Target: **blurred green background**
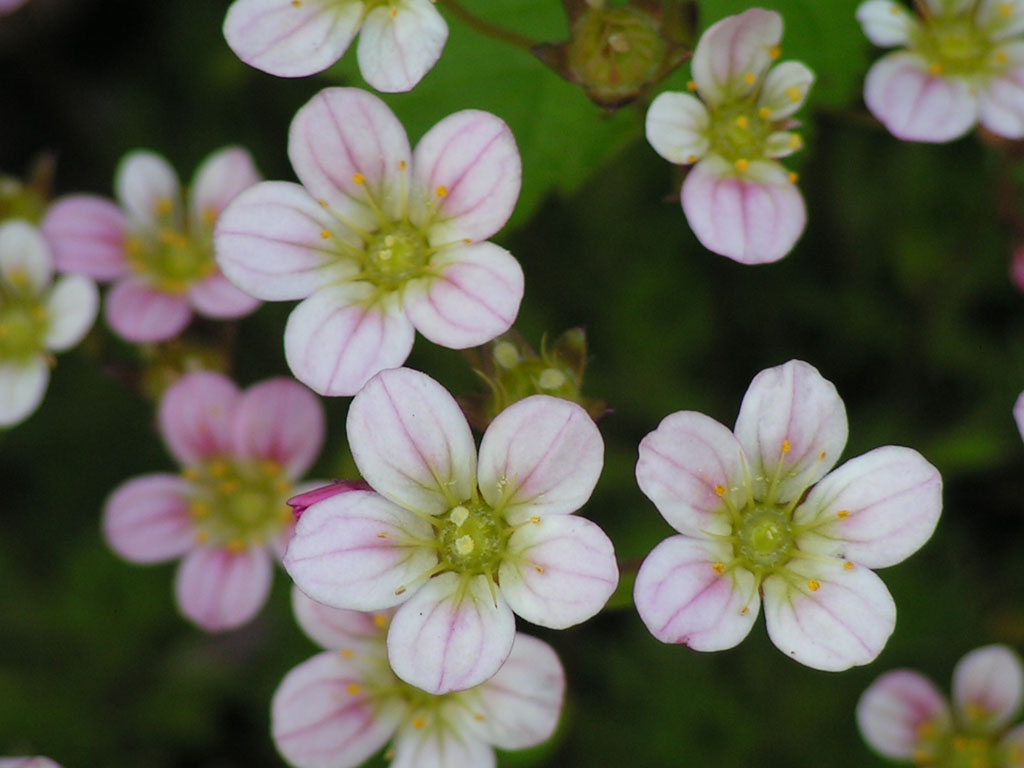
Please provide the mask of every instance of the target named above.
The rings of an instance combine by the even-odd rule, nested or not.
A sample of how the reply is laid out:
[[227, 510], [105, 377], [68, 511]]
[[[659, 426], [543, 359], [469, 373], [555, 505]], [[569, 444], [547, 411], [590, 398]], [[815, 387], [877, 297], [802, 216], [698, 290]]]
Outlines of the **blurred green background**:
[[[858, 695], [877, 675], [898, 665], [919, 668], [946, 689], [955, 660], [974, 647], [997, 640], [1024, 649], [1024, 450], [1010, 411], [1024, 383], [1024, 299], [1007, 276], [1022, 209], [1020, 150], [970, 137], [943, 147], [902, 143], [885, 133], [864, 110], [859, 89], [874, 52], [853, 20], [854, 0], [780, 0], [761, 4], [785, 14], [784, 58], [801, 58], [819, 74], [803, 118], [808, 147], [792, 160], [809, 207], [809, 226], [793, 253], [776, 265], [747, 268], [705, 251], [687, 228], [677, 200], [679, 176], [642, 138], [643, 106], [607, 114], [525, 52], [482, 36], [450, 17], [450, 39], [440, 63], [412, 93], [387, 97], [414, 139], [457, 108], [486, 108], [510, 122], [524, 156], [524, 186], [517, 214], [496, 240], [516, 254], [526, 273], [526, 296], [517, 326], [533, 344], [576, 324], [586, 326], [591, 350], [585, 391], [614, 409], [600, 424], [606, 443], [606, 470], [584, 514], [605, 527], [622, 559], [638, 558], [671, 531], [633, 481], [637, 443], [671, 411], [696, 408], [731, 426], [748, 383], [759, 370], [796, 357], [815, 364], [843, 395], [851, 425], [845, 459], [887, 443], [913, 446], [940, 468], [945, 480], [945, 510], [936, 535], [918, 555], [882, 573], [900, 608], [896, 631], [877, 663], [836, 675], [805, 669], [774, 650], [760, 620], [745, 643], [727, 652], [704, 654], [656, 642], [631, 609], [614, 610], [564, 632], [533, 631], [556, 647], [568, 671], [569, 692], [560, 729], [551, 743], [530, 753], [500, 756], [502, 766], [875, 766], [883, 763], [861, 741], [852, 718]], [[137, 567], [115, 558], [99, 536], [103, 499], [118, 483], [139, 473], [177, 470], [155, 435], [152, 404], [129, 385], [138, 352], [112, 338], [100, 323], [82, 347], [60, 358], [44, 405], [30, 420], [0, 436], [0, 754], [47, 754], [70, 768], [205, 768], [281, 766], [269, 736], [269, 700], [284, 673], [317, 651], [290, 618], [288, 577], [279, 571], [270, 603], [251, 626], [209, 637], [178, 616], [171, 593], [174, 566]], [[127, 150], [146, 146], [167, 156], [186, 180], [207, 153], [230, 142], [248, 146], [267, 178], [292, 179], [285, 151], [287, 126], [296, 109], [327, 84], [361, 84], [352, 51], [329, 73], [302, 80], [279, 80], [239, 63], [219, 34], [228, 0], [31, 0], [19, 13], [0, 19], [0, 171], [21, 175], [42, 150], [57, 154], [56, 191], [110, 194], [115, 164]], [[232, 368], [242, 385], [286, 372], [280, 340], [290, 304], [269, 304], [239, 324]], [[465, 6], [538, 42], [567, 37], [559, 0], [466, 0]], [[461, 354], [418, 341], [409, 363], [461, 393], [478, 387]], [[344, 436], [345, 397], [326, 402], [331, 432], [314, 476], [351, 474]], [[752, 5], [738, 0], [705, 0], [701, 27]], [[653, 91], [683, 88], [686, 64]]]

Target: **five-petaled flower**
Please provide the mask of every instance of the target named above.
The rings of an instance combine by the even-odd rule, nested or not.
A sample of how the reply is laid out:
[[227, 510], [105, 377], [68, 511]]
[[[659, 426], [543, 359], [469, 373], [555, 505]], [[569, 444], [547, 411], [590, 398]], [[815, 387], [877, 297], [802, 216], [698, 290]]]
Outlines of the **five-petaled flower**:
[[50, 377], [50, 352], [68, 350], [83, 337], [95, 320], [99, 302], [96, 285], [86, 277], [76, 275], [62, 276], [51, 286], [53, 275], [53, 259], [49, 246], [36, 228], [24, 221], [12, 220], [0, 226], [0, 427], [10, 426], [24, 420], [38, 407], [44, 396]]
[[54, 249], [57, 267], [60, 271], [85, 274], [102, 281], [116, 282], [105, 298], [105, 316], [110, 327], [122, 337], [132, 342], [161, 341], [176, 336], [191, 322], [193, 311], [210, 318], [236, 318], [255, 310], [259, 302], [235, 288], [218, 271], [212, 252], [212, 231], [220, 212], [239, 192], [260, 180], [248, 152], [234, 146], [213, 153], [199, 166], [186, 201], [175, 172], [163, 157], [148, 151], [132, 151], [121, 162], [115, 175], [115, 191], [121, 206], [96, 195], [73, 195], [60, 199], [49, 209], [41, 228]]
[[941, 511], [941, 479], [937, 470], [912, 449], [887, 445], [849, 461], [829, 473], [847, 442], [846, 410], [833, 385], [808, 363], [792, 361], [757, 374], [743, 399], [734, 432], [699, 412], [685, 411], [669, 415], [640, 445], [636, 476], [642, 490], [679, 534], [660, 542], [638, 571], [633, 597], [641, 617], [656, 638], [707, 652], [733, 647], [749, 633], [763, 599], [768, 633], [775, 645], [793, 659], [817, 669], [840, 670], [874, 660], [895, 628], [896, 610], [891, 594], [872, 570], [900, 562], [928, 541]]
[[1024, 138], [1024, 0], [922, 0], [915, 5], [921, 14], [915, 17], [903, 4], [889, 0], [868, 0], [857, 9], [857, 17], [867, 37], [877, 46], [902, 48], [878, 60], [867, 74], [863, 99], [872, 113], [898, 138], [911, 141], [946, 142], [964, 135], [977, 121], [993, 133], [1009, 138]]
[[223, 31], [228, 44], [243, 62], [270, 74], [283, 77], [302, 77], [322, 71], [340, 59], [356, 35], [360, 33], [357, 55], [360, 71], [368, 84], [382, 93], [410, 91], [438, 61], [447, 39], [447, 25], [430, 0], [235, 0], [226, 15]]
[[971, 651], [958, 662], [953, 673], [952, 690], [953, 708], [932, 681], [912, 669], [891, 670], [873, 682], [861, 697], [856, 710], [857, 722], [863, 736], [870, 746], [888, 758], [936, 768], [1018, 768], [1024, 765], [1024, 723], [1008, 731], [1007, 727], [1020, 708], [1024, 673], [1018, 655], [1005, 645], [989, 645]]
[[469, 426], [452, 396], [430, 377], [406, 368], [383, 370], [353, 398], [347, 422], [349, 444], [358, 469], [375, 492], [351, 490], [310, 505], [302, 514], [283, 561], [298, 587], [313, 599], [334, 607], [373, 612], [398, 606], [386, 639], [391, 666], [400, 678], [435, 695], [470, 688], [492, 677], [510, 653], [515, 635], [514, 613], [537, 625], [558, 629], [581, 623], [600, 611], [617, 584], [618, 572], [611, 541], [595, 523], [572, 514], [588, 500], [603, 466], [603, 442], [595, 424], [580, 405], [541, 394], [524, 399], [499, 414], [485, 431], [478, 455]]
[[391, 612], [373, 614], [329, 608], [313, 601], [295, 589], [292, 601], [298, 622], [312, 638], [329, 650], [312, 658], [290, 671], [275, 693], [271, 707], [273, 739], [287, 761], [298, 768], [352, 768], [364, 762], [390, 741], [391, 768], [492, 768], [496, 764], [493, 746], [506, 750], [524, 749], [547, 740], [557, 726], [565, 688], [564, 672], [555, 652], [544, 642], [517, 632], [508, 658], [493, 678], [469, 690], [441, 695], [430, 694], [400, 681], [390, 669], [384, 640]]
[[479, 345], [506, 331], [515, 319], [523, 293], [523, 274], [517, 261], [505, 250], [487, 241], [509, 218], [520, 190], [522, 163], [508, 125], [489, 113], [471, 110], [455, 113], [434, 126], [411, 153], [404, 127], [380, 99], [360, 89], [332, 88], [323, 90], [298, 112], [290, 128], [289, 157], [303, 186], [284, 182], [264, 182], [243, 193], [225, 212], [215, 232], [218, 262], [227, 277], [243, 290], [265, 300], [306, 299], [289, 315], [284, 342], [287, 361], [295, 377], [323, 395], [354, 395], [377, 371], [402, 365], [412, 349], [416, 329], [436, 344], [459, 349]]
[[315, 396], [292, 379], [269, 379], [240, 392], [233, 382], [219, 374], [202, 371], [185, 375], [167, 390], [158, 407], [160, 429], [172, 455], [185, 467], [179, 476], [159, 472], [130, 480], [117, 488], [106, 502], [103, 519], [104, 534], [111, 547], [124, 558], [139, 563], [157, 562], [184, 555], [175, 586], [178, 603], [184, 615], [208, 631], [228, 630], [248, 622], [264, 603], [271, 585], [273, 556], [283, 552], [295, 520], [286, 500], [295, 493], [294, 482], [308, 469], [320, 451], [325, 429], [323, 410]]
[[797, 175], [786, 170], [777, 160], [802, 148], [802, 137], [791, 130], [799, 124], [790, 117], [803, 105], [815, 76], [804, 64], [792, 61], [771, 65], [779, 57], [783, 26], [780, 14], [755, 8], [715, 23], [701, 36], [693, 56], [691, 88], [701, 99], [687, 93], [666, 92], [656, 97], [646, 116], [646, 137], [654, 149], [669, 162], [685, 165], [696, 164], [682, 184], [681, 201], [688, 223], [701, 243], [709, 250], [746, 264], [773, 262], [789, 253], [804, 229], [807, 217], [803, 199], [795, 184]]

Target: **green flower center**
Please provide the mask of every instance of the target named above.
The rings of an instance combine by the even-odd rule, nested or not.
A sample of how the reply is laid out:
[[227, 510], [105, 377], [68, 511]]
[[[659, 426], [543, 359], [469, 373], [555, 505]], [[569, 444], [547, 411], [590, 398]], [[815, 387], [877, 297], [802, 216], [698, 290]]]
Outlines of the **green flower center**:
[[236, 551], [240, 551], [265, 544], [288, 525], [294, 517], [286, 503], [292, 491], [291, 483], [278, 463], [269, 460], [253, 462], [216, 459], [183, 471], [183, 477], [191, 483], [192, 490], [189, 511], [197, 528], [200, 543], [210, 543]]
[[16, 272], [11, 282], [0, 281], [0, 361], [25, 361], [41, 353], [45, 347], [45, 337], [49, 327], [49, 319], [45, 305], [30, 285], [27, 278]]
[[430, 252], [429, 246], [423, 234], [406, 223], [395, 223], [384, 227], [372, 236], [366, 248], [365, 264], [364, 268], [367, 279], [379, 287], [389, 291], [395, 291], [410, 280], [424, 275]]
[[185, 293], [190, 286], [207, 278], [216, 270], [213, 254], [212, 243], [208, 234], [198, 237], [192, 237], [172, 228], [166, 227], [154, 232], [147, 232], [128, 237], [125, 244], [128, 260], [135, 272], [148, 279], [153, 286], [164, 293]]
[[969, 76], [996, 74], [1004, 70], [1008, 62], [1008, 56], [992, 38], [990, 32], [979, 28], [974, 18], [972, 9], [965, 13], [951, 16], [936, 15], [928, 18], [914, 32], [913, 46], [929, 60], [929, 69], [932, 75]]
[[713, 152], [734, 163], [747, 162], [765, 157], [765, 147], [768, 136], [776, 130], [770, 111], [762, 112], [757, 109], [754, 102], [745, 102], [738, 104], [727, 104], [710, 112], [710, 139]]
[[990, 738], [986, 736], [968, 736], [961, 734], [955, 734], [942, 751], [934, 764], [939, 768], [996, 768], [1004, 764], [999, 758], [998, 751]]
[[735, 556], [744, 560], [748, 569], [754, 572], [764, 572], [784, 565], [792, 555], [794, 538], [788, 517], [785, 513], [775, 508], [756, 506], [744, 516], [737, 533], [737, 539], [734, 545]]
[[483, 501], [469, 501], [454, 507], [449, 511], [438, 532], [439, 552], [442, 564], [446, 569], [469, 575], [482, 574], [495, 575], [505, 552], [508, 535], [511, 529], [504, 519]]

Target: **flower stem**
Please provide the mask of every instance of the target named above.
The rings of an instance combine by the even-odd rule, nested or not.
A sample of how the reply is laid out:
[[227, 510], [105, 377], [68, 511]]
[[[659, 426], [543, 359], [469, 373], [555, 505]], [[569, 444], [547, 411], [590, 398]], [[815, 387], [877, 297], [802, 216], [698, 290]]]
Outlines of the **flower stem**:
[[437, 0], [438, 4], [446, 8], [463, 23], [484, 35], [530, 52], [535, 44], [532, 40], [515, 32], [497, 26], [476, 16], [464, 7], [456, 0]]

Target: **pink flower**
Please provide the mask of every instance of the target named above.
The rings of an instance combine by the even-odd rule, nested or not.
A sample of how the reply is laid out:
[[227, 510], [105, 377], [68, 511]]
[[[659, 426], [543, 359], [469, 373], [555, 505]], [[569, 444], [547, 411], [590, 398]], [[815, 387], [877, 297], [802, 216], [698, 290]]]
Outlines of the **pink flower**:
[[229, 9], [224, 24], [224, 34], [229, 46], [246, 63], [265, 72], [282, 77], [301, 77], [322, 71], [340, 59], [357, 33], [361, 32], [357, 54], [360, 71], [367, 82], [378, 91], [395, 92], [411, 90], [439, 59], [448, 35], [446, 23], [429, 0], [388, 0], [382, 3], [372, 0], [236, 0]]
[[971, 651], [956, 664], [953, 676], [953, 708], [929, 679], [910, 669], [891, 670], [873, 682], [861, 697], [856, 710], [857, 722], [863, 736], [870, 746], [886, 757], [923, 766], [990, 766], [994, 768], [1018, 768], [1024, 765], [1024, 723], [1008, 731], [1008, 725], [1020, 708], [1022, 693], [1022, 670], [1020, 657], [1005, 645], [989, 645]]
[[902, 48], [878, 60], [868, 72], [863, 96], [869, 109], [895, 137], [909, 141], [944, 142], [959, 138], [979, 122], [992, 132], [1014, 140], [1024, 136], [1024, 1], [984, 0], [973, 2], [942, 0], [922, 0], [916, 4], [921, 16], [912, 15], [903, 4], [887, 0], [868, 0], [859, 7], [856, 16], [869, 40], [878, 46]]
[[791, 130], [799, 124], [790, 117], [803, 105], [815, 75], [802, 63], [789, 61], [773, 66], [772, 62], [781, 55], [782, 19], [778, 13], [755, 8], [715, 23], [701, 36], [693, 57], [691, 90], [701, 97], [667, 91], [654, 100], [646, 116], [646, 135], [654, 150], [671, 162], [683, 165], [696, 164], [682, 185], [681, 200], [686, 218], [698, 239], [707, 249], [745, 264], [771, 263], [786, 256], [802, 233], [806, 222], [805, 204], [795, 184], [797, 174], [789, 173], [777, 160], [802, 148], [802, 137]]
[[519, 154], [510, 130], [501, 120], [485, 112], [467, 110], [451, 115], [429, 130], [412, 153], [400, 122], [379, 98], [358, 89], [332, 88], [322, 91], [297, 113], [290, 130], [289, 155], [302, 185], [269, 181], [244, 192], [225, 212], [215, 234], [218, 262], [225, 275], [245, 292], [265, 300], [304, 299], [289, 317], [284, 339], [287, 361], [295, 377], [323, 395], [354, 395], [377, 371], [402, 365], [411, 351], [415, 329], [437, 344], [458, 349], [479, 345], [506, 331], [515, 319], [523, 292], [523, 274], [517, 262], [507, 251], [487, 241], [508, 220], [520, 190], [521, 168]]
[[95, 195], [75, 195], [59, 199], [49, 210], [41, 226], [55, 253], [57, 270], [85, 274], [102, 281], [115, 281], [106, 298], [105, 315], [110, 328], [130, 342], [159, 341], [174, 337], [188, 325], [194, 311], [211, 318], [237, 318], [254, 310], [260, 303], [236, 289], [219, 272], [213, 259], [212, 231], [219, 214], [233, 197], [259, 180], [248, 152], [235, 146], [215, 152], [201, 164], [185, 201], [175, 172], [163, 157], [149, 151], [130, 152], [121, 162], [114, 179], [119, 205]]
[[308, 507], [315, 503], [339, 494], [346, 493], [353, 490], [373, 490], [363, 481], [347, 481], [333, 480], [330, 484], [318, 487], [295, 496], [287, 500], [288, 506], [292, 508], [296, 520], [303, 514]]
[[294, 483], [313, 463], [322, 445], [325, 425], [322, 409], [314, 395], [290, 379], [278, 378], [259, 383], [242, 392], [226, 377], [212, 372], [197, 372], [186, 375], [168, 389], [159, 405], [158, 423], [171, 454], [185, 467], [180, 475], [150, 474], [127, 481], [113, 492], [104, 506], [103, 528], [106, 541], [120, 555], [131, 562], [150, 563], [185, 556], [176, 577], [176, 599], [185, 616], [210, 632], [235, 628], [249, 621], [265, 602], [272, 580], [272, 553], [281, 553], [290, 535], [294, 518], [285, 501], [295, 493]]
[[493, 768], [496, 764], [493, 746], [506, 750], [524, 749], [547, 740], [557, 726], [565, 688], [564, 673], [556, 654], [545, 642], [517, 633], [507, 660], [493, 678], [471, 689], [437, 696], [417, 689], [398, 679], [388, 666], [385, 636], [390, 614], [337, 610], [316, 603], [295, 589], [292, 600], [299, 623], [311, 637], [330, 650], [313, 657], [287, 673], [272, 700], [272, 733], [276, 745], [287, 761], [298, 768], [353, 768], [370, 758], [390, 740], [391, 768]]
[[367, 612], [398, 607], [388, 633], [388, 654], [393, 671], [403, 680], [436, 695], [471, 688], [492, 677], [510, 653], [515, 635], [514, 613], [535, 624], [556, 630], [577, 624], [598, 613], [616, 586], [618, 575], [612, 544], [596, 524], [572, 514], [589, 499], [603, 465], [603, 441], [594, 423], [580, 405], [540, 394], [513, 404], [494, 419], [484, 435], [478, 455], [469, 426], [454, 399], [435, 381], [422, 373], [402, 368], [382, 371], [357, 394], [349, 408], [347, 427], [350, 448], [360, 473], [376, 492], [352, 491], [312, 504], [301, 516], [283, 563], [305, 594], [331, 607]]
[[99, 301], [95, 283], [83, 276], [64, 276], [51, 285], [53, 274], [53, 259], [47, 243], [36, 228], [24, 221], [12, 220], [0, 225], [0, 427], [9, 427], [28, 417], [41, 403], [49, 382], [52, 351], [64, 351], [76, 345], [94, 323]]
[[809, 667], [837, 671], [872, 661], [881, 651], [895, 626], [896, 608], [883, 582], [870, 570], [899, 563], [923, 545], [932, 534], [941, 510], [941, 479], [936, 469], [910, 448], [885, 446], [849, 461], [830, 473], [845, 445], [847, 433], [846, 411], [833, 385], [805, 362], [793, 361], [757, 374], [743, 400], [734, 433], [702, 413], [687, 411], [670, 414], [640, 445], [636, 474], [640, 487], [678, 534], [663, 541], [649, 555], [638, 572], [634, 593], [636, 608], [650, 631], [660, 640], [708, 652], [733, 647], [749, 633], [763, 599], [768, 636], [787, 655]]

